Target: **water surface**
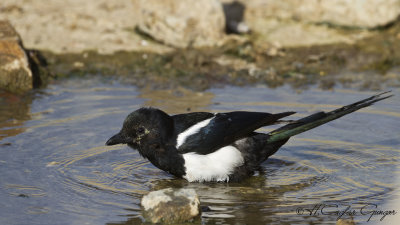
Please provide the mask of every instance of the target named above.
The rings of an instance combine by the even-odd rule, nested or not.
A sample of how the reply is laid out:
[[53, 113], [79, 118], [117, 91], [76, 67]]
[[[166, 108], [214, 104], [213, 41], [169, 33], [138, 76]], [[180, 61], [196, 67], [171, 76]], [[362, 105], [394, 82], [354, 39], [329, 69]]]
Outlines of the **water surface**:
[[[394, 90], [394, 97], [293, 138], [272, 157], [262, 164], [263, 171], [241, 183], [230, 184], [224, 183], [188, 183], [157, 169], [135, 151], [125, 146], [104, 146], [105, 141], [119, 130], [126, 115], [141, 106], [152, 106], [161, 108], [170, 113], [180, 113], [190, 111], [204, 111], [219, 112], [237, 110], [265, 111], [270, 112], [297, 111], [293, 119], [299, 118], [320, 110], [332, 110], [343, 105], [368, 97], [374, 93], [339, 88], [334, 91], [324, 91], [314, 88], [300, 92], [285, 86], [274, 90], [264, 87], [234, 87], [214, 88], [200, 94], [183, 89], [165, 91], [139, 90], [132, 86], [101, 77], [64, 79], [26, 97], [16, 97], [2, 93], [0, 106], [0, 224], [141, 224], [140, 197], [150, 191], [168, 187], [186, 187], [195, 189], [199, 194], [202, 206], [208, 206], [211, 211], [203, 212], [200, 224], [277, 224], [334, 223], [339, 216], [310, 214], [307, 210], [322, 204], [330, 205], [326, 208], [331, 213], [349, 206], [357, 210], [367, 204], [373, 204], [383, 210], [393, 210], [387, 204], [388, 200], [398, 198], [400, 142], [400, 90]], [[359, 223], [366, 223], [369, 216], [357, 214], [353, 219]], [[264, 128], [259, 131], [268, 132], [273, 128]], [[376, 216], [371, 221], [379, 222], [380, 217]]]

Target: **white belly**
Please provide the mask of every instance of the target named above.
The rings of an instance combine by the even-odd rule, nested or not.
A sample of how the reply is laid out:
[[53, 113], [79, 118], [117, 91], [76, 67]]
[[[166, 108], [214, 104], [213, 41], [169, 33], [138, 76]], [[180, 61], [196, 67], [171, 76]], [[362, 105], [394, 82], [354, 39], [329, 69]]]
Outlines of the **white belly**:
[[244, 160], [239, 150], [232, 146], [226, 146], [212, 153], [205, 155], [201, 155], [194, 153], [190, 153], [182, 154], [185, 162], [186, 175], [183, 177], [190, 182], [200, 181], [198, 182], [217, 181], [229, 181], [229, 175], [233, 173], [234, 169], [244, 163]]

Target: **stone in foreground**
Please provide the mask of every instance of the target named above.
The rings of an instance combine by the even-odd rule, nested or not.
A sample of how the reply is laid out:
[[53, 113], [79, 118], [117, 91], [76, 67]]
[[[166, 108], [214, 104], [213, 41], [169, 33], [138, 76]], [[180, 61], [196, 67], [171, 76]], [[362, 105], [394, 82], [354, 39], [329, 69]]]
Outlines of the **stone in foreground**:
[[143, 197], [141, 201], [143, 212], [143, 216], [146, 221], [154, 223], [161, 223], [174, 224], [192, 220], [197, 217], [200, 213], [200, 202], [195, 190], [191, 189], [176, 189], [168, 188], [160, 190], [151, 192]]

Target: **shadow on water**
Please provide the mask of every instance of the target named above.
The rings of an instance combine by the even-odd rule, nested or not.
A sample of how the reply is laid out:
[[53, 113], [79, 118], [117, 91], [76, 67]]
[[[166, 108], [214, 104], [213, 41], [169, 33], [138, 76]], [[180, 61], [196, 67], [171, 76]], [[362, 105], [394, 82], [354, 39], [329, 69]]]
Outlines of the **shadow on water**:
[[[150, 191], [170, 187], [183, 187], [195, 189], [199, 195], [202, 206], [208, 208], [197, 223], [208, 224], [224, 224], [243, 223], [250, 224], [281, 223], [294, 224], [331, 223], [338, 218], [334, 215], [299, 215], [297, 209], [308, 209], [322, 203], [357, 206], [367, 203], [382, 205], [398, 191], [398, 182], [392, 177], [399, 177], [400, 121], [399, 90], [394, 91], [395, 97], [300, 135], [290, 140], [278, 153], [262, 164], [262, 171], [241, 183], [188, 183], [157, 169], [135, 151], [125, 146], [104, 146], [104, 142], [120, 129], [123, 120], [128, 113], [142, 106], [160, 107], [170, 113], [178, 113], [190, 111], [209, 111], [214, 112], [244, 110], [276, 112], [294, 110], [298, 112], [293, 118], [299, 118], [319, 110], [330, 110], [369, 96], [373, 92], [361, 92], [345, 89], [338, 89], [333, 92], [311, 89], [298, 93], [288, 87], [269, 89], [265, 87], [234, 87], [216, 88], [200, 93], [179, 89], [164, 91], [138, 90], [131, 86], [102, 77], [91, 77], [76, 79], [67, 79], [51, 85], [33, 97], [21, 98], [5, 95], [1, 95], [0, 114], [1, 129], [0, 166], [0, 224], [55, 224], [142, 224], [140, 213], [140, 198]], [[367, 218], [361, 215], [354, 217], [356, 222], [365, 222]], [[274, 128], [267, 127], [259, 130], [266, 133]]]

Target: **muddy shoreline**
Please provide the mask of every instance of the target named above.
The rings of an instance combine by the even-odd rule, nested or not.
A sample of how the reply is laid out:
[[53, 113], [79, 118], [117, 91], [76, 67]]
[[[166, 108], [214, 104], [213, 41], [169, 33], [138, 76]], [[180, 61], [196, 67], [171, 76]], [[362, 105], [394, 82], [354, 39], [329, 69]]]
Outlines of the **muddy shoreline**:
[[[324, 89], [331, 89], [338, 85], [350, 88], [364, 90], [380, 90], [400, 87], [400, 21], [389, 17], [382, 22], [385, 16], [370, 15], [367, 9], [353, 7], [349, 2], [348, 9], [355, 12], [341, 22], [349, 22], [341, 25], [340, 21], [325, 22], [324, 18], [309, 18], [307, 13], [296, 10], [297, 1], [287, 2], [282, 5], [277, 1], [277, 5], [270, 5], [258, 0], [242, 1], [243, 12], [241, 16], [253, 32], [241, 35], [225, 34], [208, 47], [184, 48], [175, 47], [140, 31], [141, 17], [138, 11], [138, 5], [146, 6], [152, 9], [145, 1], [124, 0], [119, 2], [110, 2], [105, 0], [82, 2], [77, 0], [59, 1], [52, 1], [45, 5], [35, 1], [5, 0], [4, 5], [0, 7], [0, 20], [8, 20], [15, 29], [28, 52], [31, 61], [44, 67], [31, 68], [38, 71], [40, 80], [36, 78], [33, 87], [45, 87], [52, 79], [93, 74], [118, 77], [139, 87], [145, 87], [153, 89], [166, 89], [180, 86], [199, 91], [222, 85], [266, 85], [273, 88], [287, 83], [296, 88], [303, 88], [309, 85], [317, 85]], [[337, 18], [330, 7], [324, 9], [322, 5], [309, 4], [307, 9]], [[388, 4], [377, 5], [389, 12], [398, 12]], [[373, 26], [361, 26], [350, 23], [358, 20], [367, 24], [375, 22]], [[184, 22], [188, 18], [184, 16], [175, 18], [175, 22]], [[164, 14], [161, 10], [162, 19], [169, 21], [171, 14]], [[221, 4], [228, 4], [231, 0], [223, 0]], [[171, 30], [172, 35], [180, 32]], [[213, 20], [202, 22], [211, 24]], [[331, 7], [341, 6], [335, 3]], [[277, 9], [281, 13], [274, 14]]]
[[323, 89], [331, 89], [338, 85], [350, 88], [364, 90], [380, 90], [400, 87], [400, 52], [395, 49], [400, 49], [400, 24], [397, 23], [353, 44], [336, 44], [291, 48], [277, 48], [266, 52], [250, 35], [244, 38], [233, 38], [220, 47], [216, 48], [186, 49], [177, 49], [167, 53], [159, 53], [140, 51], [119, 51], [112, 54], [100, 54], [95, 51], [85, 51], [81, 53], [73, 53], [57, 54], [47, 51], [42, 51], [42, 54], [47, 61], [49, 70], [57, 79], [68, 76], [82, 76], [90, 74], [121, 77], [125, 82], [141, 87], [156, 89], [167, 89], [181, 86], [198, 91], [221, 85], [253, 85], [258, 84], [276, 87], [287, 83], [295, 88], [304, 88], [310, 85], [317, 85]]

